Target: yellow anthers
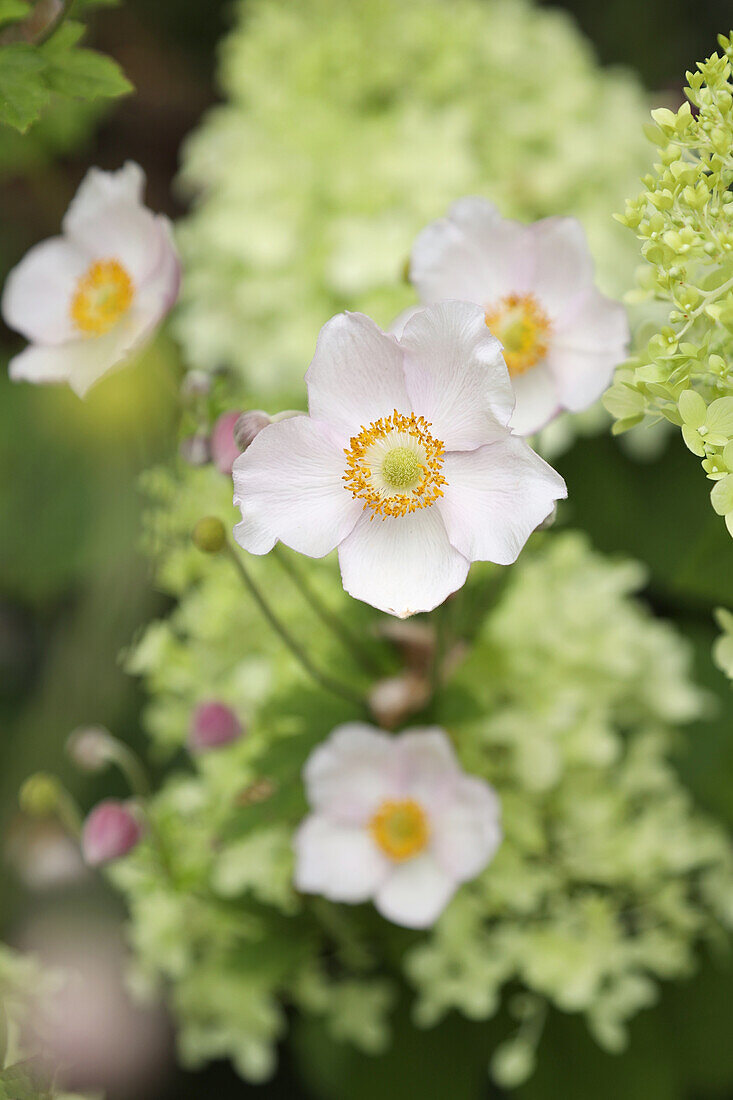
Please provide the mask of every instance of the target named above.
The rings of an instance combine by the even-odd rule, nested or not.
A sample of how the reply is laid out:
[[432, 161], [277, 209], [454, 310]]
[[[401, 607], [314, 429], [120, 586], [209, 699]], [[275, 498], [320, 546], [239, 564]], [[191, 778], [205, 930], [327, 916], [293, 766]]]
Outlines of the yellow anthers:
[[134, 294], [133, 282], [122, 264], [116, 259], [94, 261], [85, 273], [79, 278], [70, 309], [72, 319], [79, 330], [86, 335], [102, 335], [112, 328], [128, 310], [132, 302]]
[[485, 317], [487, 327], [502, 342], [504, 358], [510, 375], [515, 376], [524, 373], [543, 359], [547, 352], [547, 340], [550, 329], [550, 321], [532, 294], [522, 295], [511, 294], [503, 298], [495, 305], [487, 307]]
[[351, 438], [349, 448], [345, 449], [347, 464], [343, 479], [346, 487], [356, 497], [364, 500], [364, 506], [383, 518], [402, 516], [432, 505], [443, 493], [442, 486], [447, 483], [442, 474], [444, 444], [429, 433], [430, 424], [412, 412], [408, 417], [395, 410], [391, 415], [374, 422]]
[[430, 833], [428, 820], [420, 804], [413, 799], [384, 800], [371, 819], [369, 826], [370, 832], [378, 847], [393, 861], [401, 862], [414, 857], [426, 847]]

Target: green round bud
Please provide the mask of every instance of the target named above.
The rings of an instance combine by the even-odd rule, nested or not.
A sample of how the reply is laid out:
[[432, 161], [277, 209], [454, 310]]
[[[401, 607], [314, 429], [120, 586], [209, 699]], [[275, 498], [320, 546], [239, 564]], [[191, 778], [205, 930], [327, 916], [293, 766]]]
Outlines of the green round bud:
[[221, 520], [216, 517], [210, 516], [197, 521], [192, 533], [193, 542], [199, 550], [208, 553], [218, 553], [223, 549], [226, 543], [226, 529]]
[[46, 817], [54, 813], [58, 807], [61, 788], [59, 780], [49, 773], [39, 772], [29, 777], [22, 785], [19, 792], [19, 803], [22, 810], [29, 815], [36, 817]]

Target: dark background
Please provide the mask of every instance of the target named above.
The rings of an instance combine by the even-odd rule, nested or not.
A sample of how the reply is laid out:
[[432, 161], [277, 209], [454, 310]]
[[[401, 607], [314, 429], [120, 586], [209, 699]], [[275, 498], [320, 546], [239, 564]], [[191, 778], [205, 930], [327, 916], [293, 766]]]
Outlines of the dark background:
[[[137, 718], [141, 701], [137, 685], [120, 670], [118, 654], [141, 625], [163, 609], [138, 546], [140, 507], [135, 475], [175, 447], [176, 356], [164, 341], [115, 388], [114, 401], [93, 398], [83, 407], [68, 393], [12, 385], [0, 374], [0, 823], [13, 826], [19, 782], [37, 767], [59, 770], [87, 806], [110, 785], [74, 777], [62, 754], [65, 737], [78, 723], [101, 722], [132, 744], [142, 744]], [[98, 11], [92, 26], [93, 43], [119, 60], [138, 93], [93, 122], [18, 142], [0, 134], [0, 280], [31, 244], [53, 233], [88, 164], [115, 167], [129, 156], [148, 170], [150, 206], [181, 214], [173, 187], [180, 142], [215, 98], [215, 46], [227, 29], [229, 5], [218, 0], [129, 0], [122, 8]], [[711, 510], [698, 464], [675, 439], [660, 460], [644, 465], [631, 462], [609, 437], [582, 441], [557, 464], [572, 487], [571, 521], [588, 530], [599, 549], [639, 557], [651, 567], [648, 599], [657, 612], [673, 619], [698, 648], [698, 677], [720, 697], [719, 716], [691, 733], [679, 750], [679, 766], [701, 805], [733, 824], [733, 746], [729, 687], [710, 663], [713, 606], [733, 603], [730, 538]], [[733, 1048], [729, 1036], [731, 976], [725, 957], [705, 962], [700, 977], [665, 991], [661, 1005], [634, 1022], [630, 1051], [615, 1059], [598, 1052], [579, 1021], [552, 1018], [542, 1045], [539, 1071], [520, 1098], [714, 1100], [733, 1097]], [[224, 1065], [194, 1075], [173, 1071], [135, 1092], [136, 1099], [200, 1096], [307, 1096], [295, 1082], [298, 1048], [315, 1051], [323, 1073], [322, 1095], [348, 1099], [372, 1096], [477, 1097], [493, 1095], [485, 1075], [486, 1054], [503, 1024], [471, 1025], [455, 1020], [434, 1032], [403, 1035], [394, 1058], [375, 1063], [323, 1044], [318, 1033], [297, 1032], [275, 1083], [249, 1089]], [[688, 4], [680, 0], [568, 0], [563, 6], [573, 13], [603, 62], [635, 68], [649, 89], [680, 94], [685, 70], [716, 48], [716, 34], [733, 27], [733, 4], [716, 0]], [[13, 941], [39, 904], [7, 869], [0, 892], [0, 929]], [[19, 346], [10, 333], [0, 329], [0, 358]], [[94, 894], [93, 905], [115, 916], [115, 900]]]

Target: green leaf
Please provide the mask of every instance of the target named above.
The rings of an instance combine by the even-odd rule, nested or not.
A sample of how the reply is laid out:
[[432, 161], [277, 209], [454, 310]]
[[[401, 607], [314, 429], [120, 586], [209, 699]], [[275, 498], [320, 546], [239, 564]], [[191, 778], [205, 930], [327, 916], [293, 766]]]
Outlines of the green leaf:
[[30, 10], [28, 0], [0, 0], [0, 26], [23, 19], [28, 16]]
[[0, 122], [6, 123], [24, 133], [38, 118], [51, 97], [43, 79], [46, 61], [39, 51], [26, 44], [16, 43], [0, 47]]
[[124, 75], [116, 62], [102, 54], [88, 49], [75, 49], [53, 56], [49, 61], [46, 73], [46, 80], [49, 88], [58, 94], [74, 98], [90, 100], [102, 97], [107, 98], [117, 97], [131, 92], [134, 88]]
[[40, 47], [40, 51], [48, 58], [65, 52], [77, 44], [85, 34], [85, 25], [76, 21], [67, 19], [57, 28], [49, 39]]

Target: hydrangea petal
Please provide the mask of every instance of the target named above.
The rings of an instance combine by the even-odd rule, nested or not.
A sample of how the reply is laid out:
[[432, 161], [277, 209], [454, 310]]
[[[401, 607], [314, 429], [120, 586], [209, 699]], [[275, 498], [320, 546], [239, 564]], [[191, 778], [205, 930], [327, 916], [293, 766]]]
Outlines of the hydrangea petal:
[[433, 925], [455, 892], [457, 880], [446, 874], [430, 851], [394, 867], [376, 892], [375, 906], [382, 915], [397, 924], [410, 928], [421, 929]]
[[323, 326], [318, 338], [315, 354], [306, 374], [310, 415], [331, 424], [345, 443], [363, 427], [397, 410], [402, 413], [409, 413], [410, 409], [403, 368], [403, 354], [394, 337], [386, 334], [369, 318], [360, 313], [343, 313], [334, 317]]
[[366, 830], [337, 823], [321, 815], [311, 815], [301, 824], [294, 838], [296, 856], [295, 885], [301, 891], [319, 894], [334, 901], [356, 903], [368, 900], [379, 888], [389, 870], [388, 861], [379, 851]]
[[398, 518], [372, 519], [372, 512], [364, 513], [350, 534], [339, 547], [339, 558], [344, 588], [351, 595], [393, 615], [404, 617], [432, 609], [465, 583], [469, 562], [450, 544], [439, 508], [435, 505]]
[[445, 456], [444, 472], [448, 482], [444, 496], [437, 505], [443, 516], [451, 544], [470, 561], [486, 560], [505, 565], [514, 562], [532, 532], [552, 511], [555, 500], [565, 497], [567, 492], [563, 479], [520, 438], [508, 435], [504, 440], [470, 452], [455, 452]]
[[431, 306], [418, 312], [407, 321], [399, 344], [405, 351], [405, 374], [412, 409], [432, 424], [432, 433], [442, 440], [447, 450], [472, 449], [501, 436], [514, 408], [514, 394], [499, 342], [488, 330], [482, 308], [466, 302], [450, 301]]
[[234, 502], [242, 511], [242, 520], [234, 529], [235, 538], [244, 549], [256, 554], [268, 553], [278, 540], [298, 551], [313, 557], [322, 557], [336, 546], [351, 532], [362, 510], [362, 503], [349, 494], [342, 481], [346, 459], [329, 425], [299, 415], [270, 425], [258, 434], [245, 453], [236, 460], [233, 468]]

